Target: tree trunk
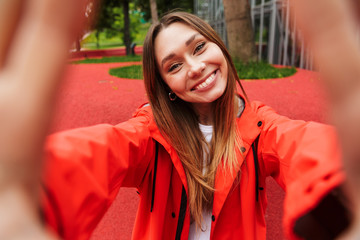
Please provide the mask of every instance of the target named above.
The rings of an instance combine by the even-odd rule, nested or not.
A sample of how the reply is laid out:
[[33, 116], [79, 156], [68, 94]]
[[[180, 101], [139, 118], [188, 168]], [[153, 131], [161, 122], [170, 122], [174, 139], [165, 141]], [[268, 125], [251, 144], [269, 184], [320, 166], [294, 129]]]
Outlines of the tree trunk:
[[131, 44], [130, 27], [129, 9], [129, 0], [122, 0], [123, 5], [124, 23], [124, 32], [123, 39], [126, 49], [126, 55], [130, 55], [131, 53]]
[[95, 37], [96, 35], [96, 48], [99, 49], [100, 48], [99, 39], [99, 33], [100, 35], [99, 30], [96, 30]]
[[229, 51], [234, 59], [239, 60], [246, 62], [256, 60], [256, 52], [255, 47], [254, 36], [251, 19], [250, 10], [249, 0], [223, 0], [225, 18], [227, 30], [228, 43], [229, 47]]
[[81, 39], [80, 38], [82, 37], [78, 36], [76, 39], [75, 43], [76, 47], [76, 50], [78, 53], [81, 49]]
[[151, 14], [152, 19], [152, 23], [154, 24], [158, 23], [158, 18], [157, 5], [156, 0], [150, 0]]

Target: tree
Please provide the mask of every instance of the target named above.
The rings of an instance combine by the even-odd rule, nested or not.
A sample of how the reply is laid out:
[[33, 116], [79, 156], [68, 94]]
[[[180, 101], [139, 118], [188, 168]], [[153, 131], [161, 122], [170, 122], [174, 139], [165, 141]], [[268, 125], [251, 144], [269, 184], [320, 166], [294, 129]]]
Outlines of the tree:
[[145, 14], [144, 15], [144, 20], [148, 20], [152, 19], [150, 2], [155, 2], [157, 7], [157, 15], [160, 16], [164, 15], [167, 12], [173, 9], [178, 9], [184, 11], [190, 12], [192, 13], [193, 12], [194, 4], [194, 0], [180, 0], [182, 1], [176, 0], [134, 0], [135, 5], [141, 9]]
[[129, 7], [129, 0], [122, 0], [122, 6], [124, 19], [123, 38], [124, 44], [126, 48], [126, 55], [130, 55], [131, 53], [131, 42], [132, 40], [130, 34], [130, 26]]
[[[95, 19], [96, 19], [92, 28], [92, 29], [96, 31], [95, 35], [97, 39], [97, 48], [99, 48], [99, 33], [105, 31], [105, 30], [116, 31], [113, 27], [115, 20], [115, 18], [117, 15], [116, 11], [114, 11], [115, 5], [116, 7], [117, 0], [103, 0], [102, 2], [98, 1], [97, 4], [98, 4]], [[116, 34], [115, 32], [112, 34]]]
[[150, 4], [151, 12], [152, 22], [153, 24], [158, 23], [158, 13], [156, 0], [150, 0]]
[[75, 40], [75, 47], [77, 52], [79, 52], [81, 49], [81, 41], [80, 36], [77, 36]]
[[239, 60], [246, 62], [253, 60], [256, 60], [256, 53], [254, 40], [254, 36], [251, 19], [250, 12], [250, 6], [248, 0], [223, 0], [225, 20], [226, 22], [229, 51], [233, 58]]
[[98, 37], [100, 32], [105, 32], [107, 37], [111, 37], [116, 35], [120, 35], [126, 48], [126, 53], [129, 54], [131, 53], [131, 44], [132, 40], [137, 32], [139, 27], [141, 15], [135, 11], [134, 12], [135, 7], [133, 3], [129, 4], [129, 0], [103, 0], [97, 8], [99, 9], [96, 23], [93, 28], [96, 32], [96, 34]]

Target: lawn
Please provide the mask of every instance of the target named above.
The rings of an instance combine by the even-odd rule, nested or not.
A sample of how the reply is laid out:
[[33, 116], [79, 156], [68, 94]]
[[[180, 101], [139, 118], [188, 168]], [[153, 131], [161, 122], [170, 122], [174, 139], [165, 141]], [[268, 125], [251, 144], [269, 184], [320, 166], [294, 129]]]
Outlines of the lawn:
[[136, 62], [141, 61], [142, 57], [139, 55], [132, 55], [128, 56], [114, 56], [110, 57], [94, 58], [87, 58], [82, 60], [70, 62], [73, 64], [79, 64], [98, 63], [107, 63], [126, 62]]
[[[285, 67], [279, 68], [265, 62], [248, 62], [250, 63], [235, 62], [234, 64], [238, 73], [239, 79], [266, 79], [281, 78], [290, 76], [296, 73], [296, 67]], [[117, 68], [113, 68], [109, 70], [109, 74], [120, 78], [137, 79], [143, 79], [142, 66], [140, 65], [133, 65], [131, 66], [121, 67]], [[142, 58], [139, 54], [134, 56], [119, 56], [96, 58], [90, 58], [78, 61], [71, 62], [74, 64], [99, 63], [131, 62], [138, 62], [142, 60]]]

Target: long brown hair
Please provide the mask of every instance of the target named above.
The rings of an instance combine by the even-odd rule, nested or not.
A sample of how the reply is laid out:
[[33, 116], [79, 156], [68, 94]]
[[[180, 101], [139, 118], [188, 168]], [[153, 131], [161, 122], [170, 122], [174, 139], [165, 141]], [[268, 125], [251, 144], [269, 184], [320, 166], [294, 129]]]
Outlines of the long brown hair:
[[[236, 96], [236, 81], [246, 96], [238, 78], [236, 70], [229, 54], [225, 46], [222, 41], [216, 33], [206, 22], [194, 15], [184, 12], [173, 12], [164, 16], [158, 24], [152, 25], [148, 32], [143, 45], [143, 69], [145, 85], [156, 123], [163, 136], [169, 141], [176, 151], [183, 165], [187, 178], [189, 193], [189, 206], [191, 215], [196, 223], [197, 227], [201, 227], [203, 209], [211, 210], [213, 198], [215, 173], [222, 159], [225, 169], [231, 170], [238, 165], [235, 153], [235, 149], [239, 140], [235, 123], [238, 106]], [[155, 40], [160, 31], [175, 22], [180, 22], [189, 26], [198, 32], [210, 41], [218, 45], [222, 51], [228, 66], [228, 81], [224, 94], [214, 102], [214, 130], [211, 144], [209, 147], [199, 128], [199, 122], [198, 117], [191, 104], [178, 98], [174, 101], [170, 101], [168, 95], [170, 89], [162, 78], [156, 61], [155, 46], [154, 47]], [[206, 173], [203, 174], [203, 164], [205, 156], [209, 160], [206, 166]], [[204, 149], [210, 149], [206, 153]]]

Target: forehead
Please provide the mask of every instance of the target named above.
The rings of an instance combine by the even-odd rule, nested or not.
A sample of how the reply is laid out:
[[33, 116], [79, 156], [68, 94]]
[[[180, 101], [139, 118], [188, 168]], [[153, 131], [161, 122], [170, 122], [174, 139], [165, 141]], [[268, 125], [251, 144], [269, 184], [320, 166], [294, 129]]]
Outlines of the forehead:
[[187, 43], [190, 38], [195, 35], [197, 36], [201, 36], [196, 30], [185, 24], [176, 22], [177, 23], [173, 23], [160, 31], [158, 35], [155, 40], [155, 54], [158, 61], [164, 57], [172, 53], [177, 53], [177, 51], [182, 49], [182, 48], [187, 46]]

